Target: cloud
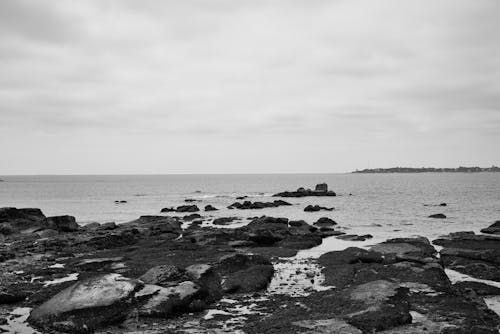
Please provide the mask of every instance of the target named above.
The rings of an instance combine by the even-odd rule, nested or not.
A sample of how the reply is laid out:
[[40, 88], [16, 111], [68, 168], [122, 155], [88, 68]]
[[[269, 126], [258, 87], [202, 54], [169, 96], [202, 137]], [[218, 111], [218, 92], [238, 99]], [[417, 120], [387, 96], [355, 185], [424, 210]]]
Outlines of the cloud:
[[[158, 148], [165, 142], [174, 143], [170, 154], [180, 161], [187, 160], [187, 153], [208, 144], [224, 152], [251, 151], [252, 156], [239, 155], [229, 171], [223, 163], [210, 162], [214, 172], [247, 170], [248, 164], [257, 159], [269, 160], [269, 171], [289, 171], [276, 155], [278, 144], [283, 155], [300, 155], [311, 158], [312, 151], [325, 156], [341, 155], [345, 161], [329, 158], [321, 170], [343, 171], [363, 166], [363, 154], [370, 157], [377, 148], [384, 148], [378, 157], [369, 158], [382, 165], [398, 156], [401, 164], [427, 159], [424, 153], [414, 156], [408, 146], [421, 153], [432, 143], [438, 143], [445, 159], [434, 161], [452, 166], [463, 157], [448, 149], [454, 145], [462, 147], [471, 164], [500, 163], [487, 143], [500, 140], [499, 125], [500, 44], [496, 35], [500, 28], [500, 3], [492, 0], [439, 0], [430, 4], [419, 1], [325, 1], [268, 1], [192, 0], [177, 2], [150, 0], [146, 1], [90, 0], [67, 2], [51, 0], [7, 0], [0, 3], [0, 149], [12, 151], [23, 149], [29, 154], [45, 142], [39, 138], [71, 138], [55, 143], [48, 139], [44, 144], [49, 155], [71, 150], [78, 141], [80, 151], [115, 167], [118, 161], [128, 164], [126, 151], [119, 156], [105, 153], [110, 136], [130, 149], [130, 155], [141, 154], [143, 160], [154, 159], [143, 155], [144, 147]], [[28, 160], [10, 152], [13, 160], [0, 171], [13, 172]], [[76, 156], [70, 171], [100, 172]], [[155, 158], [158, 171], [169, 171], [169, 158]], [[317, 171], [304, 162], [296, 167], [305, 171]], [[189, 169], [193, 166], [179, 164], [175, 170]], [[141, 166], [135, 166], [126, 172], [141, 172]], [[346, 147], [361, 154], [351, 157]], [[42, 170], [49, 171], [55, 167], [48, 164]], [[90, 147], [100, 147], [94, 154]]]

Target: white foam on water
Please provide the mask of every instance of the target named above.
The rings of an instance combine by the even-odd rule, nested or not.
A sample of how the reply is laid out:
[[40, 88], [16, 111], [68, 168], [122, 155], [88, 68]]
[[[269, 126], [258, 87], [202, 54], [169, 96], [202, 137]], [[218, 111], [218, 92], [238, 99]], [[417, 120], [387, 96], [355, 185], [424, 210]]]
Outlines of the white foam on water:
[[458, 282], [467, 281], [477, 282], [500, 288], [500, 282], [493, 281], [489, 280], [479, 279], [473, 277], [459, 272], [451, 269], [445, 269], [445, 272], [452, 283], [454, 284]]

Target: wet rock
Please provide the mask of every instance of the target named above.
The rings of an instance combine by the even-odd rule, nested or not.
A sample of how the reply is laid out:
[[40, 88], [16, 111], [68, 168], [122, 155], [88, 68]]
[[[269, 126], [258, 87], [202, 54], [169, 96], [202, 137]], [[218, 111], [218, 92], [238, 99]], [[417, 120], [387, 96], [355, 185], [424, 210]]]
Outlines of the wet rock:
[[279, 197], [296, 197], [319, 196], [336, 196], [336, 193], [332, 191], [328, 191], [328, 186], [325, 184], [320, 184], [316, 186], [316, 190], [304, 189], [303, 187], [299, 188], [295, 191], [287, 191], [278, 193], [272, 196]]
[[495, 221], [495, 223], [494, 223], [488, 227], [480, 230], [482, 231], [480, 232], [487, 234], [500, 234], [500, 219], [499, 221]]
[[240, 229], [240, 231], [248, 231], [248, 239], [258, 244], [265, 245], [271, 245], [286, 238], [289, 235], [288, 220], [287, 218], [277, 218], [264, 216], [253, 220], [245, 227]]
[[179, 213], [188, 212], [196, 212], [200, 211], [197, 205], [181, 205], [183, 206], [179, 206], [176, 208], [176, 212], [181, 212]]
[[104, 325], [116, 323], [122, 321], [128, 313], [134, 293], [142, 287], [142, 282], [126, 278], [117, 274], [106, 274], [82, 280], [60, 292], [32, 311], [28, 319], [28, 323], [45, 330], [61, 330], [65, 332], [80, 333], [88, 333]]
[[314, 225], [318, 227], [332, 227], [338, 224], [333, 220], [327, 217], [321, 217], [312, 225]]
[[213, 220], [212, 224], [215, 225], [228, 225], [232, 223], [234, 221], [239, 219], [236, 217], [221, 217]]
[[265, 289], [271, 280], [274, 273], [274, 269], [268, 258], [258, 255], [237, 253], [225, 256], [220, 259], [216, 265], [217, 270], [220, 274], [222, 278], [222, 288], [225, 293], [246, 293]]
[[321, 206], [317, 205], [307, 205], [304, 209], [305, 212], [315, 212], [323, 210], [326, 211], [333, 211], [334, 209], [333, 207], [331, 208]]
[[184, 271], [177, 267], [173, 265], [160, 265], [150, 269], [139, 278], [143, 282], [149, 284], [167, 287], [171, 286], [175, 284], [184, 277]]
[[337, 239], [353, 241], [365, 241], [368, 239], [374, 238], [373, 237], [373, 236], [369, 234], [362, 235], [350, 234], [343, 234], [345, 235], [340, 235], [336, 237]]
[[194, 213], [196, 214], [192, 214], [184, 216], [183, 219], [185, 221], [192, 221], [198, 219], [202, 217], [200, 214]]
[[211, 205], [206, 205], [204, 208], [205, 211], [217, 211], [218, 209]]
[[97, 271], [105, 267], [113, 264], [114, 263], [123, 261], [125, 259], [122, 257], [108, 257], [104, 258], [96, 258], [84, 259], [80, 261], [75, 265], [79, 270], [88, 271]]
[[162, 208], [160, 212], [164, 213], [167, 212], [176, 212], [176, 209], [172, 207], [165, 207], [167, 208]]
[[439, 213], [437, 214], [433, 214], [428, 216], [428, 218], [441, 219], [445, 219], [447, 218], [446, 215], [442, 214], [443, 213]]
[[243, 203], [237, 202], [234, 203], [229, 206], [228, 205], [228, 209], [239, 209], [243, 210], [248, 209], [259, 209], [275, 207], [284, 206], [289, 206], [293, 205], [289, 203], [282, 200], [276, 200], [272, 202], [258, 202], [244, 201]]
[[174, 286], [166, 288], [164, 287], [152, 285], [146, 285], [143, 290], [138, 292], [135, 298], [139, 298], [149, 295], [149, 299], [137, 310], [140, 316], [168, 318], [176, 314], [181, 313], [187, 310], [189, 305], [196, 297], [200, 292], [200, 288], [195, 283], [188, 281], [184, 281]]
[[125, 230], [119, 233], [115, 233], [98, 236], [90, 238], [85, 244], [89, 247], [101, 250], [104, 249], [109, 249], [121, 247], [128, 246], [135, 244], [138, 240], [138, 236], [139, 232], [133, 228], [129, 230]]
[[76, 221], [75, 217], [67, 215], [63, 215], [65, 216], [57, 216], [49, 217], [47, 218], [45, 223], [47, 227], [47, 228], [52, 229], [63, 232], [73, 232], [78, 230], [79, 226], [76, 222]]
[[500, 237], [484, 235], [477, 235], [472, 232], [461, 232], [459, 233], [452, 233], [447, 236], [434, 240], [433, 243], [444, 247], [440, 252], [441, 260], [445, 267], [449, 268], [476, 278], [498, 281], [500, 281]]

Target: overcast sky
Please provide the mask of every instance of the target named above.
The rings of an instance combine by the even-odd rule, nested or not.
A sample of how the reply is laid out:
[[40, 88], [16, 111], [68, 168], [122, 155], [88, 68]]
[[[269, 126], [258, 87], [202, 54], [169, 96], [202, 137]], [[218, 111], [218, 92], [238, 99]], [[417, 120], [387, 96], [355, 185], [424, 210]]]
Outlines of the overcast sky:
[[0, 0], [0, 174], [232, 173], [293, 172], [343, 172], [364, 168], [403, 166], [455, 167], [459, 165], [500, 166], [500, 0], [379, 1], [333, 0], [236, 0], [118, 1]]

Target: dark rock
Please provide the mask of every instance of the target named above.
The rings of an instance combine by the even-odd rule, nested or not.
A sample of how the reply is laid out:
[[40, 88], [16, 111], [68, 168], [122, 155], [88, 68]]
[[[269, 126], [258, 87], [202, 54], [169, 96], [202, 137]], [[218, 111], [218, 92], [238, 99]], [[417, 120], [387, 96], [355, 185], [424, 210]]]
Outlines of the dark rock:
[[328, 192], [328, 185], [325, 183], [320, 183], [322, 184], [317, 184], [315, 187], [315, 191], [318, 192]]
[[369, 234], [364, 235], [348, 234], [343, 234], [345, 235], [340, 235], [336, 237], [337, 239], [353, 241], [365, 241], [365, 240], [373, 238], [373, 236]]
[[447, 218], [446, 215], [442, 214], [443, 213], [439, 213], [437, 214], [433, 214], [429, 216], [428, 217], [428, 218], [443, 219]]
[[165, 207], [167, 208], [162, 208], [160, 212], [164, 213], [167, 212], [176, 212], [176, 209], [172, 207]]
[[274, 207], [284, 206], [288, 206], [293, 205], [285, 201], [281, 200], [276, 200], [272, 202], [258, 202], [244, 201], [243, 203], [237, 202], [234, 203], [229, 206], [228, 205], [228, 209], [260, 209]]
[[219, 274], [216, 270], [212, 265], [204, 264], [195, 264], [187, 267], [185, 271], [187, 276], [191, 278], [196, 284], [200, 286], [202, 296], [203, 300], [210, 303], [218, 300], [222, 297], [222, 293], [221, 278]]
[[99, 229], [104, 230], [113, 230], [117, 228], [118, 227], [115, 222], [108, 222], [101, 224], [99, 227]]
[[5, 304], [12, 304], [20, 302], [25, 300], [29, 296], [29, 292], [26, 289], [22, 284], [8, 284], [0, 287], [0, 305]]
[[336, 196], [336, 193], [332, 191], [328, 191], [328, 187], [327, 184], [320, 184], [316, 185], [316, 190], [304, 189], [303, 187], [299, 188], [295, 191], [287, 191], [278, 193], [272, 196], [279, 197], [296, 197], [319, 196]]
[[60, 216], [48, 217], [45, 222], [47, 227], [50, 229], [52, 229], [63, 232], [73, 232], [78, 230], [79, 226], [76, 222], [76, 221], [75, 217], [67, 215], [63, 215], [65, 216]]
[[87, 333], [92, 332], [97, 328], [122, 321], [127, 316], [134, 293], [143, 286], [139, 281], [128, 279], [117, 274], [106, 274], [82, 280], [60, 292], [32, 311], [28, 319], [29, 323], [47, 331], [58, 331], [77, 333]]
[[234, 221], [239, 219], [236, 217], [221, 217], [213, 220], [212, 224], [215, 225], [228, 225], [232, 223]]
[[196, 212], [200, 211], [197, 205], [181, 205], [183, 206], [179, 206], [176, 208], [176, 212], [182, 212], [180, 213], [187, 212]]
[[97, 249], [109, 249], [127, 246], [137, 243], [138, 237], [138, 231], [134, 229], [126, 230], [119, 233], [108, 234], [101, 236], [97, 236], [92, 238], [88, 240], [85, 244], [89, 247]]
[[258, 255], [237, 253], [225, 256], [220, 259], [216, 265], [217, 271], [222, 275], [222, 289], [227, 293], [246, 293], [265, 289], [271, 280], [274, 273], [274, 269], [268, 258]]
[[217, 211], [218, 209], [211, 205], [206, 205], [204, 208], [205, 211]]
[[472, 281], [462, 281], [454, 284], [453, 287], [457, 289], [463, 293], [467, 293], [469, 291], [473, 291], [477, 295], [481, 296], [494, 295], [500, 295], [500, 288], [494, 286], [488, 285], [484, 283]]
[[201, 218], [201, 215], [196, 213], [194, 214], [192, 214], [184, 216], [183, 219], [185, 221], [193, 221], [193, 220]]
[[172, 265], [160, 265], [150, 269], [139, 278], [143, 282], [149, 284], [167, 287], [174, 285], [180, 280], [184, 277], [184, 271], [177, 267]]
[[128, 202], [125, 200], [115, 200], [115, 203], [118, 204], [124, 204]]
[[190, 198], [186, 199], [184, 201], [189, 203], [190, 202], [199, 202], [199, 200]]
[[487, 234], [500, 234], [500, 219], [499, 221], [495, 221], [495, 223], [494, 223], [488, 227], [480, 230], [482, 231], [480, 232]]
[[315, 212], [323, 210], [328, 211], [333, 211], [334, 209], [335, 208], [330, 208], [317, 205], [309, 205], [304, 208], [305, 213], [306, 212]]
[[318, 219], [313, 225], [320, 227], [331, 227], [337, 225], [337, 223], [333, 220], [327, 217], [322, 217]]
[[249, 197], [247, 196], [240, 196], [235, 198], [238, 200], [243, 200]]
[[3, 234], [8, 234], [4, 232], [9, 231], [8, 235], [9, 234], [14, 233], [33, 227], [43, 226], [43, 223], [46, 218], [40, 209], [32, 208], [23, 208], [19, 209], [11, 207], [0, 208], [0, 226], [2, 226]]

